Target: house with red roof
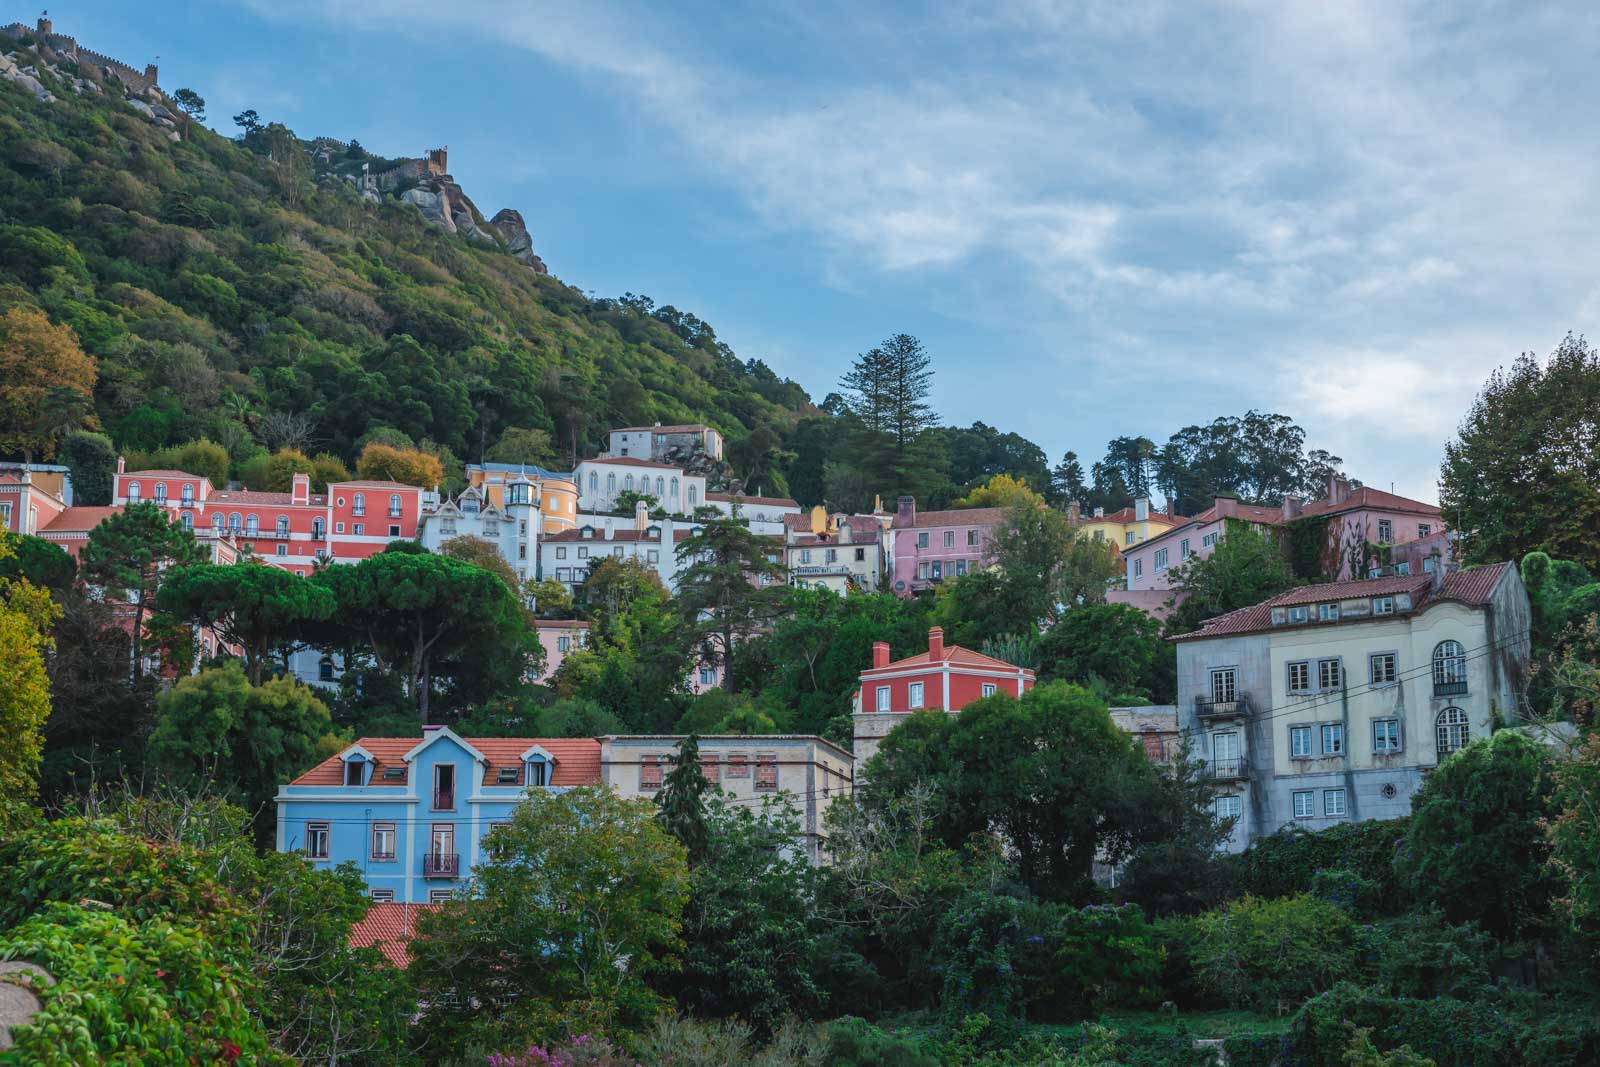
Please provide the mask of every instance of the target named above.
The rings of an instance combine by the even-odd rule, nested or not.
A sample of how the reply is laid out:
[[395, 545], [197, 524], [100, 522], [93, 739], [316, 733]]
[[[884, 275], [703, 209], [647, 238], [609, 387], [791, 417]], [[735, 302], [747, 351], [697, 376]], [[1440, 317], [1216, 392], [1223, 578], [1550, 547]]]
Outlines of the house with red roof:
[[862, 671], [854, 712], [854, 750], [856, 771], [875, 753], [881, 740], [911, 712], [934, 707], [954, 714], [975, 700], [1001, 693], [1018, 698], [1035, 685], [1034, 671], [960, 646], [945, 644], [942, 627], [930, 628], [927, 651], [892, 662], [887, 642], [874, 642], [872, 667]]
[[1518, 716], [1530, 658], [1530, 603], [1514, 564], [1304, 585], [1206, 622], [1198, 631], [1176, 637], [1180, 728], [1213, 785], [1217, 815], [1235, 820], [1229, 850], [1240, 851], [1259, 838], [1291, 825], [1316, 830], [1348, 822], [1404, 816], [1426, 775], [1458, 748]]
[[363, 737], [278, 789], [276, 843], [278, 851], [301, 852], [316, 867], [331, 868], [350, 861], [360, 868], [374, 903], [438, 904], [460, 891], [483, 854], [482, 841], [492, 827], [506, 820], [529, 788], [558, 792], [601, 783], [600, 743], [593, 739], [517, 738], [463, 738], [443, 726], [429, 726], [413, 737]]

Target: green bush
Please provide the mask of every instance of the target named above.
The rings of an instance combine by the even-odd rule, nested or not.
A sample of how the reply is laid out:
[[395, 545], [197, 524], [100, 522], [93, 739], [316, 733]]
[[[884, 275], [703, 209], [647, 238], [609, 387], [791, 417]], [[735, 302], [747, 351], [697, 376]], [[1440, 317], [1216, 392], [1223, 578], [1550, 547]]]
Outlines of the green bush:
[[1157, 1003], [1168, 995], [1163, 983], [1164, 953], [1156, 928], [1147, 922], [1141, 909], [1134, 905], [1076, 907], [1043, 904], [1029, 906], [1022, 916], [1023, 928], [1016, 963], [1025, 983], [1029, 1019], [1037, 1021], [1076, 1021], [1108, 1009], [1138, 1007]]
[[1285, 897], [1313, 891], [1313, 878], [1322, 870], [1345, 870], [1376, 885], [1378, 897], [1397, 910], [1405, 903], [1394, 868], [1397, 847], [1408, 830], [1408, 818], [1343, 824], [1315, 833], [1294, 826], [1261, 839], [1243, 853], [1224, 859], [1235, 893], [1267, 898]]
[[1355, 918], [1370, 917], [1380, 909], [1382, 902], [1380, 891], [1377, 883], [1353, 871], [1341, 869], [1322, 869], [1313, 873], [1310, 889], [1310, 895], [1343, 908]]
[[832, 1067], [940, 1067], [940, 1060], [919, 1042], [909, 1037], [888, 1033], [860, 1018], [846, 1017], [830, 1024], [827, 1029], [828, 1051], [826, 1062]]
[[1375, 924], [1362, 933], [1378, 984], [1389, 995], [1418, 998], [1442, 996], [1468, 998], [1479, 995], [1492, 985], [1491, 970], [1494, 942], [1475, 925], [1450, 925], [1441, 909], [1427, 906], [1400, 917]]
[[1281, 1002], [1296, 1003], [1356, 974], [1356, 943], [1354, 926], [1348, 914], [1333, 904], [1305, 895], [1278, 900], [1248, 897], [1197, 917], [1194, 927], [1196, 937], [1190, 953], [1201, 988], [1232, 1007], [1269, 1010]]

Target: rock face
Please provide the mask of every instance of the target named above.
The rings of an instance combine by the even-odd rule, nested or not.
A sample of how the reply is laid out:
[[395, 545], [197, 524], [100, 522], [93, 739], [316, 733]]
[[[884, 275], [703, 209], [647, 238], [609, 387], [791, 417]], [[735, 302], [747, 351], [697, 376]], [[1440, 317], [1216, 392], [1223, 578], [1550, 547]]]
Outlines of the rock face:
[[515, 258], [529, 265], [536, 273], [548, 274], [548, 269], [542, 260], [533, 252], [531, 236], [520, 213], [514, 209], [504, 208], [490, 220], [490, 224], [500, 235], [504, 242], [505, 250]]
[[399, 199], [416, 206], [429, 222], [483, 247], [500, 248], [538, 274], [548, 274], [548, 267], [533, 251], [532, 238], [519, 211], [506, 208], [487, 221], [451, 175], [441, 170], [445, 163], [444, 150], [434, 150], [425, 158], [408, 160], [371, 178], [370, 183], [376, 190], [397, 195]]

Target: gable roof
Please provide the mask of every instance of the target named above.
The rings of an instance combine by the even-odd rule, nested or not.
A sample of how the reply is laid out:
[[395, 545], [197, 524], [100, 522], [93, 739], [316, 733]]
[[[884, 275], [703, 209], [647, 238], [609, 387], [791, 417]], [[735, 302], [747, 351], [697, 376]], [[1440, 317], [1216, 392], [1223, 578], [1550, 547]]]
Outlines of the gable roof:
[[1308, 503], [1301, 508], [1301, 516], [1328, 515], [1363, 509], [1406, 512], [1442, 518], [1442, 510], [1434, 505], [1368, 487], [1362, 487], [1351, 491], [1350, 496], [1335, 506], [1325, 499]]
[[[1124, 507], [1114, 512], [1101, 516], [1080, 516], [1080, 523], [1086, 525], [1103, 522], [1121, 524], [1126, 524], [1139, 521], [1134, 507]], [[1189, 522], [1189, 518], [1178, 514], [1161, 512], [1152, 508], [1148, 511], [1147, 520], [1170, 524]]]
[[737, 494], [732, 494], [708, 491], [705, 495], [706, 501], [729, 502], [737, 501], [742, 504], [758, 504], [799, 508], [798, 502], [790, 498], [782, 498]]
[[206, 502], [207, 506], [222, 503], [270, 505], [282, 507], [306, 507], [310, 506], [323, 507], [327, 502], [327, 496], [323, 494], [310, 494], [305, 502], [295, 502], [293, 492], [238, 490], [218, 490], [208, 495]]
[[[949, 526], [987, 526], [997, 524], [1004, 519], [1009, 509], [1000, 507], [988, 507], [919, 512], [915, 516], [914, 528]], [[908, 528], [900, 525], [897, 518], [896, 528]]]
[[1001, 670], [1011, 673], [1021, 671], [1028, 677], [1034, 677], [1032, 670], [956, 645], [944, 645], [942, 656], [935, 660], [927, 650], [915, 655], [894, 661], [881, 668], [869, 668], [860, 672], [863, 678], [883, 672], [895, 671], [914, 666], [948, 666], [956, 668], [964, 667], [991, 670]]
[[397, 967], [405, 968], [409, 961], [409, 945], [416, 935], [416, 920], [420, 914], [438, 909], [442, 905], [390, 902], [378, 902], [370, 905], [366, 915], [352, 926], [347, 942], [352, 948], [375, 947]]
[[609, 432], [636, 432], [675, 433], [702, 432], [713, 428], [703, 424], [685, 424], [663, 425], [658, 424], [650, 426], [633, 426], [616, 428]]
[[[1359, 598], [1388, 596], [1409, 592], [1412, 597], [1412, 615], [1417, 614], [1433, 603], [1452, 601], [1475, 607], [1486, 607], [1511, 563], [1503, 562], [1454, 572], [1445, 576], [1437, 590], [1433, 590], [1431, 575], [1398, 576], [1302, 586], [1286, 591], [1259, 603], [1207, 620], [1198, 631], [1172, 637], [1174, 642], [1279, 630], [1272, 623], [1272, 609]], [[1305, 626], [1334, 626], [1371, 621], [1375, 616], [1361, 616], [1336, 621], [1295, 624], [1296, 631]]]
[[[517, 785], [523, 785], [521, 753], [536, 745], [548, 751], [556, 761], [551, 786], [575, 786], [600, 784], [600, 761], [599, 742], [589, 738], [567, 739], [535, 738], [475, 738], [457, 738], [484, 761], [482, 784], [495, 786], [500, 769], [517, 769]], [[362, 737], [354, 743], [369, 753], [374, 766], [369, 787], [405, 787], [409, 781], [408, 754], [447, 731], [440, 729], [426, 737]], [[342, 762], [338, 754], [323, 761], [290, 782], [290, 786], [320, 786], [343, 787]], [[385, 779], [383, 771], [397, 768], [401, 773], [395, 778]]]
[[92, 530], [108, 517], [121, 513], [124, 509], [122, 505], [114, 506], [81, 506], [66, 508], [54, 516], [49, 523], [40, 529], [39, 533], [70, 533], [87, 532]]
[[580, 466], [584, 464], [605, 464], [629, 466], [678, 471], [683, 469], [670, 464], [661, 463], [630, 457], [597, 456], [593, 458], [580, 461]]
[[147, 469], [149, 470], [127, 471], [122, 472], [123, 478], [136, 476], [142, 480], [150, 477], [203, 480], [202, 476], [173, 469]]

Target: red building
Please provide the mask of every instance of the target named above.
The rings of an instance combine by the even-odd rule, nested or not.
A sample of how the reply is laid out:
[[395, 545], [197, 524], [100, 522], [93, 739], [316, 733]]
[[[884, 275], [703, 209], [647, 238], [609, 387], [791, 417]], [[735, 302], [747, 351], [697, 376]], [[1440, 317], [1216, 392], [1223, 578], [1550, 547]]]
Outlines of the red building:
[[180, 524], [202, 535], [231, 539], [263, 560], [305, 576], [319, 559], [350, 563], [374, 555], [394, 540], [416, 538], [427, 490], [394, 482], [361, 480], [329, 484], [327, 493], [311, 493], [309, 474], [295, 473], [290, 492], [214, 489], [205, 477], [174, 470], [125, 471], [120, 460], [114, 487], [115, 505], [152, 501], [173, 510]]
[[1018, 698], [1035, 685], [1034, 671], [958, 646], [945, 646], [942, 628], [930, 628], [928, 651], [891, 663], [888, 643], [874, 642], [872, 667], [863, 671], [855, 709], [854, 750], [857, 770], [875, 752], [881, 739], [912, 711], [935, 707], [954, 714], [973, 701], [1001, 693]]

